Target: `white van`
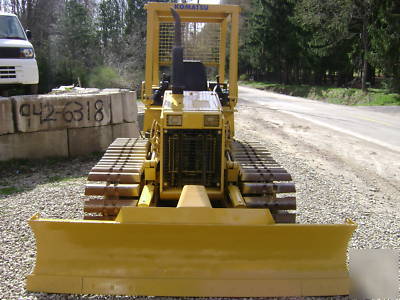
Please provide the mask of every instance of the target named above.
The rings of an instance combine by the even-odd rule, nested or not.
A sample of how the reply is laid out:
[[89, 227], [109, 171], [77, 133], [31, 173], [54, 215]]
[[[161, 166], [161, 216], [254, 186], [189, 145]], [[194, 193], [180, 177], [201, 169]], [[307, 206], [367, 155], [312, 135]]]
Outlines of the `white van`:
[[22, 85], [25, 89], [25, 93], [30, 94], [36, 94], [38, 89], [39, 77], [37, 63], [35, 57], [35, 53], [32, 45], [29, 41], [30, 35], [29, 31], [25, 32], [18, 18], [15, 14], [0, 12], [0, 89], [2, 94], [11, 88]]

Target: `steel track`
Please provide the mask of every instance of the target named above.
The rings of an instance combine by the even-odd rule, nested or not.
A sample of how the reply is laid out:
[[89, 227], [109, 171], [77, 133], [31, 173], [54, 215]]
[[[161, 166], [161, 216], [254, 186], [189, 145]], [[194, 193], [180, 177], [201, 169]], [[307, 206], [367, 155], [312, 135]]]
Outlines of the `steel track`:
[[295, 196], [288, 196], [284, 194], [295, 193], [296, 191], [291, 175], [277, 162], [272, 157], [269, 151], [258, 142], [244, 142], [235, 140], [232, 145], [232, 159], [240, 165], [239, 182], [239, 186], [247, 207], [254, 208], [269, 208], [276, 222], [283, 223], [294, 223], [296, 214], [290, 211], [296, 210], [296, 200]]

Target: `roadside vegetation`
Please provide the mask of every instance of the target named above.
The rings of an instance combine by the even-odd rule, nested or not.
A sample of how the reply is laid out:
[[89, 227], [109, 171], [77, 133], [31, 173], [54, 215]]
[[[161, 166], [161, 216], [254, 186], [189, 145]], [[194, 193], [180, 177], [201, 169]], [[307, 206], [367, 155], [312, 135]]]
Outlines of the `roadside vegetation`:
[[[344, 0], [330, 1], [308, 0], [253, 0], [245, 13], [245, 21], [241, 31], [242, 41], [240, 52], [239, 67], [241, 76], [254, 81], [271, 82], [287, 85], [301, 84], [321, 87], [310, 93], [328, 93], [330, 98], [336, 99], [342, 93], [340, 89], [332, 91], [323, 86], [361, 88], [366, 93], [375, 92], [369, 88], [382, 88], [394, 93], [400, 93], [400, 3], [395, 0]], [[351, 98], [359, 98], [357, 90], [346, 89], [342, 92], [351, 94]], [[377, 103], [382, 102], [382, 95], [373, 94], [371, 98], [376, 99]], [[306, 85], [303, 89], [308, 89]]]
[[321, 86], [301, 85], [289, 85], [274, 83], [251, 81], [240, 81], [239, 84], [263, 90], [266, 90], [283, 94], [300, 97], [323, 101], [330, 103], [349, 105], [366, 105], [370, 106], [391, 105], [400, 105], [400, 94], [390, 92], [389, 90], [374, 88], [368, 89], [368, 93], [363, 92], [361, 89], [353, 88], [349, 88]]
[[7, 186], [3, 187], [0, 187], [0, 195], [9, 195], [20, 192], [21, 190], [22, 192], [22, 190], [16, 187], [12, 186]]
[[[398, 0], [343, 0], [331, 1], [309, 0], [221, 0], [220, 4], [239, 4], [242, 9], [240, 27], [239, 60], [239, 75], [249, 80], [278, 83], [286, 89], [295, 90], [297, 95], [328, 99], [333, 102], [381, 104], [397, 103], [399, 98], [389, 93], [400, 93], [400, 5]], [[0, 4], [0, 9], [18, 14], [25, 28], [31, 30], [40, 73], [40, 92], [45, 93], [57, 86], [75, 84], [84, 87], [124, 87], [139, 90], [144, 76], [146, 37], [146, 13], [145, 6], [148, 0], [2, 0]], [[178, 2], [197, 3], [197, 0], [151, 0], [161, 2]], [[326, 88], [325, 86], [342, 87], [346, 88]], [[366, 96], [356, 89], [362, 89]]]

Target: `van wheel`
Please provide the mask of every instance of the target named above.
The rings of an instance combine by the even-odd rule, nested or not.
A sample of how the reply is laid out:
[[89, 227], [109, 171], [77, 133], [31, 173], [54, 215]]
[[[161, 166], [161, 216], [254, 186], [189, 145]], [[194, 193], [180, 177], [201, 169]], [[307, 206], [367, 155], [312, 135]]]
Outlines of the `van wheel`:
[[27, 85], [23, 88], [25, 88], [25, 94], [30, 95], [34, 95], [38, 94], [38, 85], [36, 84], [32, 84], [34, 85]]

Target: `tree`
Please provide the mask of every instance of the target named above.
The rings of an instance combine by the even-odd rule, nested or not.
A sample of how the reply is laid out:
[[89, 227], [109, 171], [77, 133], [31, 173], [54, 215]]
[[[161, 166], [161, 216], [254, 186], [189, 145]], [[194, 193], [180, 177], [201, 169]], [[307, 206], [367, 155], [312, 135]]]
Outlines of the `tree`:
[[84, 86], [87, 82], [87, 79], [90, 72], [93, 68], [101, 63], [101, 59], [98, 45], [99, 45], [94, 27], [93, 20], [90, 15], [88, 8], [83, 4], [76, 0], [67, 0], [65, 7], [65, 11], [60, 23], [60, 34], [57, 41], [58, 49], [58, 80], [65, 83], [77, 83], [79, 80]]
[[[145, 3], [151, 2], [148, 0], [127, 0], [127, 7], [125, 15], [125, 36], [124, 40], [126, 41], [125, 51], [126, 63], [124, 67], [126, 75], [134, 79], [134, 83], [139, 89], [141, 84], [139, 84], [144, 77], [146, 46], [146, 32], [147, 16], [145, 8]], [[167, 1], [169, 0], [152, 1], [153, 2], [177, 2], [177, 0]]]
[[373, 81], [373, 76], [371, 44], [371, 31], [377, 32], [376, 28], [374, 29], [377, 10], [386, 1], [374, 0], [344, 0], [330, 1], [326, 0], [322, 1], [316, 0], [301, 0], [296, 3], [296, 17], [299, 23], [306, 31], [310, 33], [311, 38], [308, 43], [311, 51], [322, 57], [327, 57], [333, 54], [342, 52], [347, 54], [351, 59], [348, 63], [352, 65], [352, 70], [359, 70], [361, 74], [361, 87], [366, 92], [368, 87], [367, 83]]
[[124, 17], [123, 13], [125, 9], [123, 1], [115, 0], [102, 0], [99, 5], [97, 18], [98, 28], [103, 47], [107, 48], [111, 45], [117, 44], [121, 41], [123, 37], [124, 23]]
[[[400, 24], [400, 7], [399, 3], [393, 0], [383, 0], [378, 2], [375, 11], [374, 20], [369, 29], [371, 40], [369, 57], [372, 64], [385, 75], [385, 82], [388, 88], [396, 92], [400, 92]], [[396, 10], [397, 8], [399, 11], [396, 15]]]
[[253, 8], [247, 23], [247, 33], [244, 44], [240, 51], [245, 51], [244, 57], [250, 59], [249, 63], [254, 71], [253, 74], [256, 79], [264, 79], [265, 75], [275, 78], [280, 82], [288, 83], [297, 80], [296, 71], [299, 67], [299, 55], [302, 50], [296, 37], [298, 33], [299, 29], [292, 20], [293, 14], [293, 3], [289, 0], [253, 0]]
[[121, 47], [124, 43], [124, 30], [125, 28], [124, 23], [125, 5], [125, 1], [117, 0], [102, 0], [99, 5], [98, 10], [97, 22], [99, 35], [100, 37], [102, 49], [102, 55], [108, 64], [114, 64], [121, 60], [122, 60], [123, 47]]
[[352, 17], [352, 0], [346, 0], [331, 1], [307, 0], [299, 0], [295, 6], [295, 21], [302, 29], [301, 34], [302, 42], [301, 44], [305, 55], [313, 74], [313, 82], [319, 84], [325, 83], [327, 74], [334, 79], [329, 83], [335, 83], [339, 85], [343, 85], [352, 78], [354, 70], [354, 66], [350, 60], [354, 42], [358, 35], [349, 31], [349, 24]]

